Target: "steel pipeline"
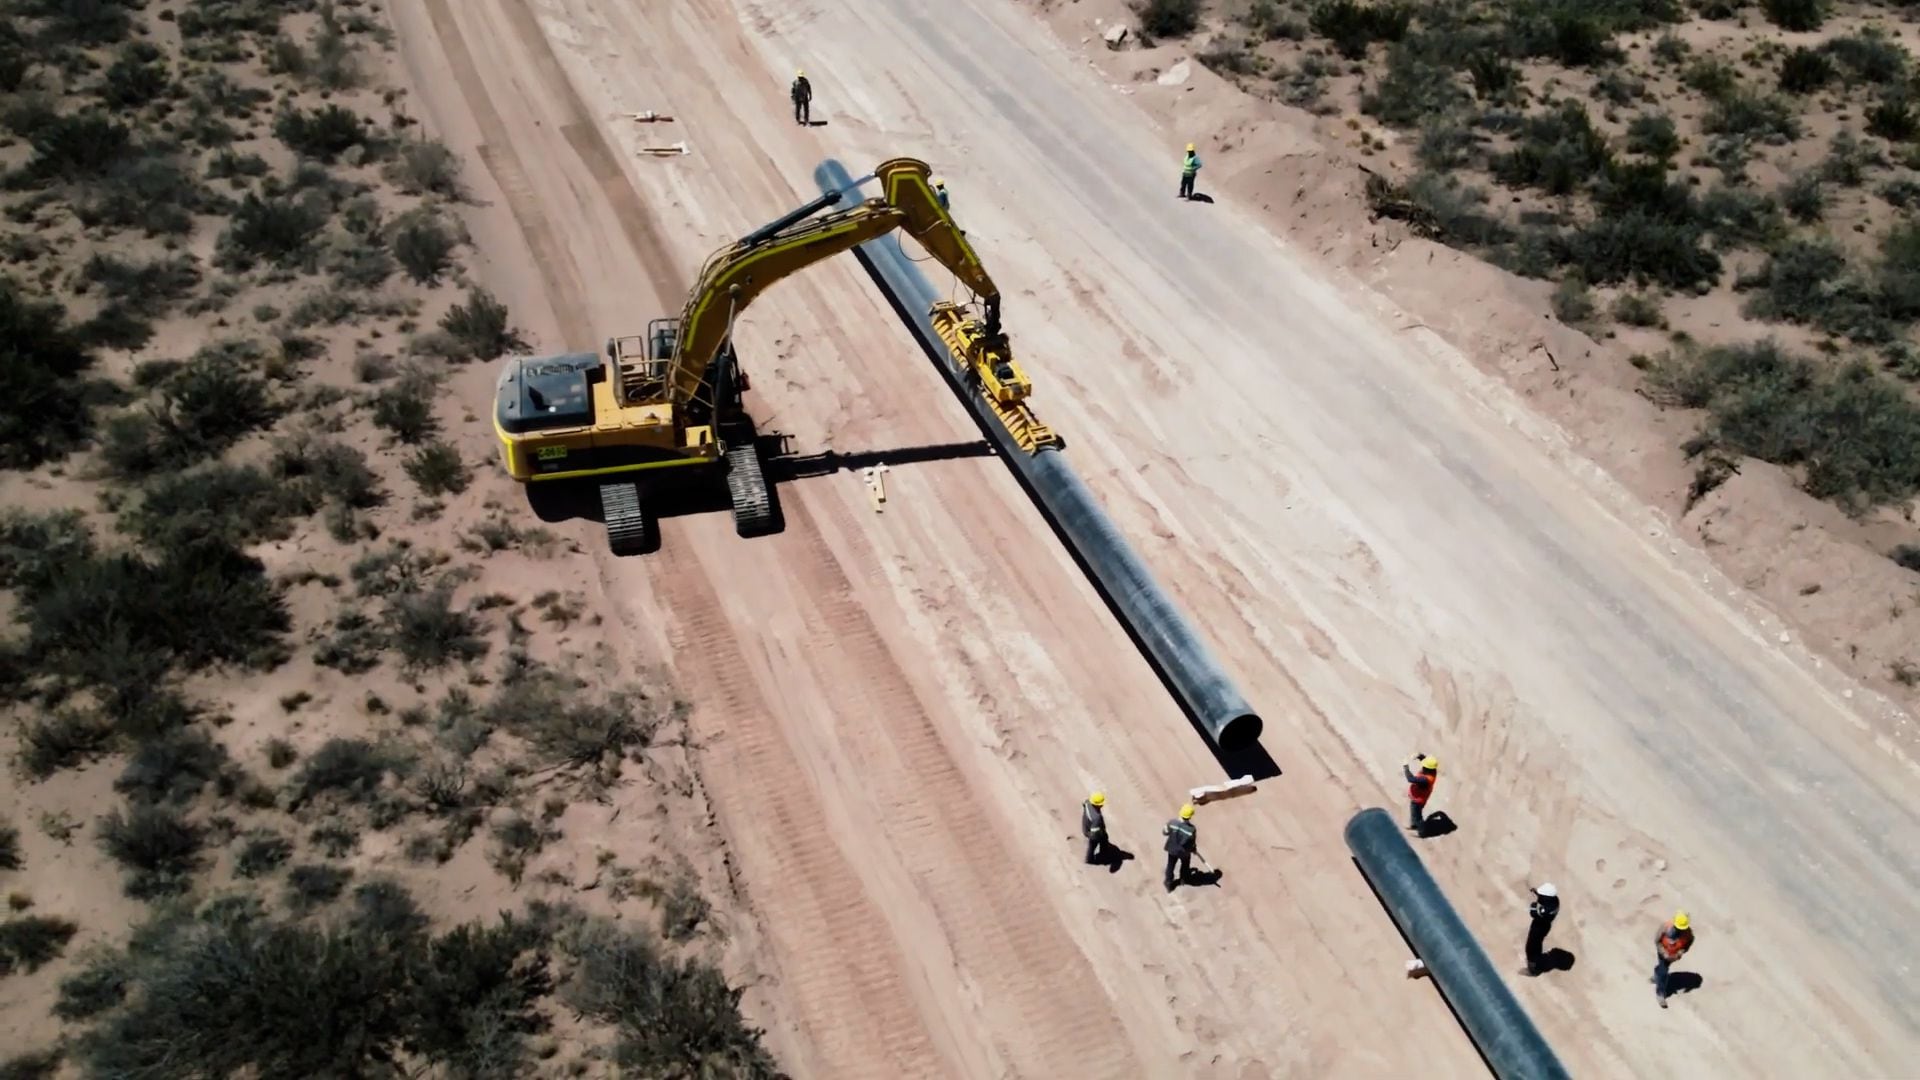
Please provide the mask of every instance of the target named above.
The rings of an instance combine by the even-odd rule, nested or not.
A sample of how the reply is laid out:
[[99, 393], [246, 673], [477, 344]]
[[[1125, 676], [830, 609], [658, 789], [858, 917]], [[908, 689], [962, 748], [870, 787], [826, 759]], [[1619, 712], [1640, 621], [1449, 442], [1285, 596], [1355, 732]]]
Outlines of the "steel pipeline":
[[[932, 328], [928, 314], [937, 294], [894, 242], [884, 238], [856, 247], [855, 256], [912, 331], [932, 361], [1063, 538], [1068, 542], [1207, 735], [1222, 750], [1241, 748], [1256, 741], [1264, 725], [1208, 648], [1161, 588], [1059, 451], [1049, 449], [1030, 455], [1018, 447], [962, 377], [956, 362]], [[830, 159], [816, 169], [815, 178], [823, 192], [845, 191], [855, 183], [841, 163]]]
[[1398, 822], [1383, 809], [1371, 808], [1354, 815], [1345, 828], [1345, 840], [1357, 863], [1495, 1074], [1503, 1080], [1563, 1080], [1569, 1075], [1401, 832]]

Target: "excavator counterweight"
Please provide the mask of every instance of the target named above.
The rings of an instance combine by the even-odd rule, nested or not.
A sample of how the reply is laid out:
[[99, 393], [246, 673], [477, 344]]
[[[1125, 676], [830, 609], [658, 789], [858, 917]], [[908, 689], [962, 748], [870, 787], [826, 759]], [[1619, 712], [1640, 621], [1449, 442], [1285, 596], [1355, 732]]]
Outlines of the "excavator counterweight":
[[937, 303], [930, 314], [941, 336], [967, 367], [967, 375], [1019, 446], [1031, 453], [1061, 445], [1058, 436], [1035, 418], [1027, 402], [1033, 386], [1014, 359], [1000, 326], [1000, 292], [962, 231], [933, 193], [924, 161], [894, 157], [875, 169], [882, 196], [844, 205], [861, 182], [803, 205], [716, 251], [708, 258], [678, 318], [653, 319], [644, 334], [610, 338], [601, 357], [588, 353], [509, 358], [499, 374], [494, 422], [508, 474], [527, 484], [590, 478], [597, 482], [610, 546], [618, 555], [647, 549], [655, 539], [642, 488], [675, 477], [723, 473], [737, 531], [744, 536], [766, 531], [773, 523], [772, 500], [741, 398], [749, 384], [730, 343], [735, 322], [758, 295], [793, 273], [899, 229], [956, 275], [981, 304], [978, 318], [956, 303]]

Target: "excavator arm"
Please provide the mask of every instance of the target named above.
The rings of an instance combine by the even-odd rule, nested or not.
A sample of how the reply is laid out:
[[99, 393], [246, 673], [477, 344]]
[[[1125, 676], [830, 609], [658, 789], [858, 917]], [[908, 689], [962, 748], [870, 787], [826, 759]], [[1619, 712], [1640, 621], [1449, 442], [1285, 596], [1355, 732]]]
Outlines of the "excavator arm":
[[[847, 209], [815, 217], [840, 201], [844, 193], [834, 192], [801, 207], [714, 253], [707, 261], [681, 315], [675, 347], [667, 370], [668, 394], [680, 406], [694, 399], [731, 332], [733, 321], [767, 288], [791, 274], [900, 228], [959, 279], [982, 302], [984, 321], [969, 320], [956, 304], [936, 304], [932, 319], [951, 349], [964, 360], [992, 403], [1020, 411], [1031, 386], [1010, 359], [1000, 325], [1000, 293], [974, 249], [932, 192], [927, 164], [913, 158], [895, 158], [882, 163], [875, 172], [883, 194]], [[1058, 440], [1031, 416], [1003, 415], [1011, 427], [1032, 429], [1031, 450]]]

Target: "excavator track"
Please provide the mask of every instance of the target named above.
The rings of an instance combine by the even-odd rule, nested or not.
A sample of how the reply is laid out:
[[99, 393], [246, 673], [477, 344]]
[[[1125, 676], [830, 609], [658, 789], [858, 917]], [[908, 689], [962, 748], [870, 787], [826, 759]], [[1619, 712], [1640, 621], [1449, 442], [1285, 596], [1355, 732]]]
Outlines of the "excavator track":
[[650, 523], [644, 512], [637, 483], [630, 482], [600, 484], [600, 501], [610, 549], [615, 556], [639, 554], [648, 549], [650, 540]]
[[737, 535], [745, 537], [768, 532], [773, 524], [773, 510], [771, 498], [756, 445], [748, 441], [731, 447], [726, 454], [726, 480]]

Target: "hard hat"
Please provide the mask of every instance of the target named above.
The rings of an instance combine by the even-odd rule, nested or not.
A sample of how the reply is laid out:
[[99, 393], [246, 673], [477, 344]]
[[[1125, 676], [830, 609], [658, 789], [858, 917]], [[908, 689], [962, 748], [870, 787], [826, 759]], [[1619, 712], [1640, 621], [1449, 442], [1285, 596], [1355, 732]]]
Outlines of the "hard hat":
[[796, 77], [804, 77], [804, 70], [796, 70]]
[[1533, 890], [1536, 895], [1552, 898], [1557, 897], [1557, 892], [1554, 885], [1550, 883], [1544, 883]]
[[1180, 810], [1179, 815], [1182, 820], [1189, 820], [1194, 816], [1195, 810], [1192, 804], [1184, 804]]
[[1195, 151], [1196, 147], [1194, 143], [1190, 143], [1186, 145], [1186, 151], [1191, 152]]
[[944, 188], [944, 179], [935, 176], [932, 180], [933, 186], [937, 188]]
[[1104, 793], [1096, 792], [1092, 793], [1088, 800], [1091, 805], [1097, 807], [1103, 806], [1105, 801]]
[[1690, 921], [1687, 914], [1684, 910], [1676, 913], [1673, 922], [1674, 928], [1681, 930], [1689, 929]]
[[1437, 770], [1439, 763], [1437, 758], [1430, 756], [1423, 758], [1422, 765], [1424, 770]]

